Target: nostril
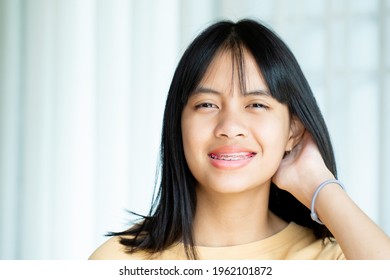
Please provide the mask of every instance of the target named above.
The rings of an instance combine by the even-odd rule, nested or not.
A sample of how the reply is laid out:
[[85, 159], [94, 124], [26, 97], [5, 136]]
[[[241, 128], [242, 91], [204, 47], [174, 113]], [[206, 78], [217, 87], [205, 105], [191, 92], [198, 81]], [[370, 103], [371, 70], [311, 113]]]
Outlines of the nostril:
[[247, 134], [247, 127], [244, 120], [243, 120], [235, 115], [229, 115], [220, 120], [218, 124], [215, 128], [215, 133], [216, 137], [226, 138], [231, 139], [233, 139], [237, 137], [245, 137]]
[[230, 138], [228, 139], [232, 138], [241, 137], [245, 137], [246, 134], [244, 133], [237, 133], [239, 134], [231, 133], [232, 134], [228, 133], [221, 133], [217, 135], [222, 138]]

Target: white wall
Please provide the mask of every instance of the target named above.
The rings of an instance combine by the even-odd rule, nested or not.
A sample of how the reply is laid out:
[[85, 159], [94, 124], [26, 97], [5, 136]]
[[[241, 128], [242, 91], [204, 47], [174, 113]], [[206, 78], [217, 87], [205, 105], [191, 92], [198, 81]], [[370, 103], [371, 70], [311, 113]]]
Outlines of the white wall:
[[261, 19], [281, 35], [296, 55], [314, 91], [328, 124], [334, 142], [341, 180], [345, 182], [349, 194], [366, 212], [390, 234], [390, 159], [390, 94], [390, 37], [390, 0], [291, 1], [283, 0], [240, 1], [174, 0], [165, 1], [91, 0], [73, 1], [49, 0], [1, 0], [0, 8], [0, 259], [85, 259], [104, 239], [104, 232], [126, 229], [129, 216], [125, 209], [146, 214], [151, 202], [159, 149], [161, 122], [166, 94], [177, 62], [188, 43], [207, 25], [221, 18], [238, 19], [244, 17]]

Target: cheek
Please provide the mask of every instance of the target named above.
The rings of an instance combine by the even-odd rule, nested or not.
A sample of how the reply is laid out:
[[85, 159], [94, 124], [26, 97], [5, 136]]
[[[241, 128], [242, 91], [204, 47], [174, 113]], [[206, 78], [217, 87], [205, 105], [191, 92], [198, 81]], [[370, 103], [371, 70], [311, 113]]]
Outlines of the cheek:
[[189, 148], [191, 145], [191, 136], [190, 132], [191, 132], [186, 125], [182, 123], [182, 136], [183, 148], [186, 159], [187, 157]]
[[183, 147], [185, 159], [189, 169], [193, 176], [198, 180], [199, 174], [203, 173], [201, 168], [204, 164], [204, 160], [201, 155], [204, 154], [201, 143], [205, 141], [202, 139], [203, 133], [197, 130], [197, 128], [187, 122], [182, 122], [182, 131]]
[[269, 119], [258, 123], [254, 127], [254, 132], [255, 136], [260, 143], [265, 152], [270, 152], [283, 155], [289, 138], [289, 129], [287, 125], [279, 119], [275, 118], [276, 119]]
[[182, 125], [182, 131], [183, 147], [185, 155], [187, 162], [195, 157], [199, 154], [199, 150], [201, 149], [201, 145], [205, 142], [205, 138], [207, 126], [203, 126], [198, 122], [192, 118], [183, 118], [181, 125]]
[[187, 109], [183, 112], [181, 123], [182, 131], [183, 144], [187, 150], [194, 149], [198, 149], [200, 145], [204, 144], [213, 132], [213, 121], [209, 118], [201, 117], [203, 116], [198, 116], [192, 112]]

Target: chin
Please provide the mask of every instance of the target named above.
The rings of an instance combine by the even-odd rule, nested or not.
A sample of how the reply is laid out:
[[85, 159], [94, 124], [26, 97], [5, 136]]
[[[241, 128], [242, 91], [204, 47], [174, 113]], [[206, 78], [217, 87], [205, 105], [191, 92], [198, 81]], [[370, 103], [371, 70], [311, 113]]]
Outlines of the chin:
[[257, 189], [262, 189], [261, 185], [251, 183], [243, 182], [242, 180], [238, 182], [235, 182], [230, 180], [225, 183], [217, 182], [219, 183], [211, 184], [213, 187], [209, 188], [212, 189], [214, 193], [229, 194], [241, 194], [247, 192], [253, 191]]

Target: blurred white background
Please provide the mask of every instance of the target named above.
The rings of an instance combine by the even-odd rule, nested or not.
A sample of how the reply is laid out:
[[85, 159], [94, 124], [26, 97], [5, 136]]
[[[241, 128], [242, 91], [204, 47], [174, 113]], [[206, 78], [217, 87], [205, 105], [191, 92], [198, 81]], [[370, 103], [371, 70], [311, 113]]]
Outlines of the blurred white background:
[[86, 259], [105, 239], [105, 232], [127, 229], [129, 218], [126, 209], [146, 214], [151, 202], [157, 164], [162, 116], [167, 91], [176, 65], [186, 46], [204, 28], [218, 19], [236, 20], [247, 17], [261, 20], [280, 34], [296, 55], [312, 87], [330, 129], [338, 162], [340, 179], [346, 184], [348, 193], [369, 216], [390, 235], [390, 0], [248, 0], [244, 1], [222, 0], [14, 0], [0, 0], [0, 259]]

